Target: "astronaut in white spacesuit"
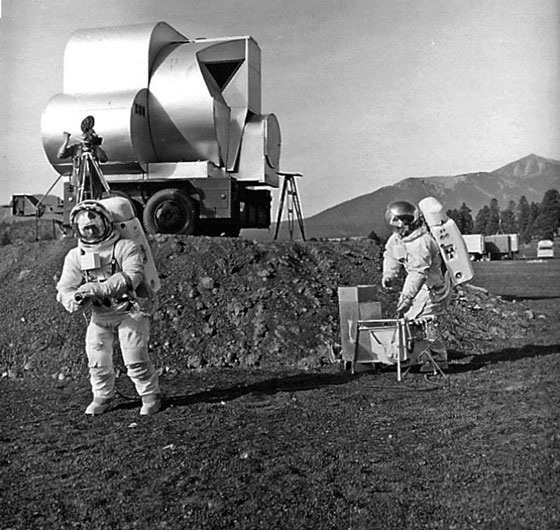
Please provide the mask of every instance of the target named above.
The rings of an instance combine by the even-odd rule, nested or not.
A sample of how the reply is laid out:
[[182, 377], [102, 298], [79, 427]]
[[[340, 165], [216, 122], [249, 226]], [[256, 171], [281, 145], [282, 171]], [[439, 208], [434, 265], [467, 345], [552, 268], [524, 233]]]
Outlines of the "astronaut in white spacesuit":
[[446, 369], [448, 365], [447, 350], [440, 331], [438, 320], [447, 308], [452, 292], [450, 277], [443, 267], [441, 255], [437, 243], [429, 231], [417, 207], [408, 201], [394, 201], [387, 206], [386, 220], [393, 232], [387, 242], [384, 253], [382, 285], [385, 289], [392, 289], [403, 268], [406, 274], [397, 306], [397, 313], [404, 316], [412, 325], [416, 341], [415, 350], [421, 363], [423, 361], [422, 371], [432, 370], [431, 363], [422, 358], [421, 348], [428, 351], [441, 369]]
[[159, 411], [162, 404], [158, 376], [148, 352], [150, 325], [149, 315], [140, 310], [134, 291], [142, 284], [144, 277], [144, 263], [142, 251], [132, 240], [122, 238], [115, 228], [111, 212], [100, 201], [86, 200], [75, 206], [70, 215], [70, 220], [79, 239], [78, 246], [69, 251], [65, 259], [61, 276], [57, 284], [57, 299], [71, 314], [91, 307], [91, 316], [86, 335], [86, 352], [88, 360], [93, 400], [84, 412], [89, 415], [103, 414], [110, 406], [115, 393], [115, 374], [113, 362], [113, 343], [117, 333], [127, 373], [142, 400], [141, 415], [151, 415]]

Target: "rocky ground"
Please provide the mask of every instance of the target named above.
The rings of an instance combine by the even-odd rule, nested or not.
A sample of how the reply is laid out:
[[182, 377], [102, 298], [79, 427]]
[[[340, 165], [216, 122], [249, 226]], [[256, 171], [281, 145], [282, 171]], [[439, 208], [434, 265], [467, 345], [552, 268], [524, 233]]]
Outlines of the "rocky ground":
[[[163, 284], [154, 316], [150, 350], [162, 371], [174, 373], [207, 367], [292, 367], [309, 370], [341, 360], [338, 304], [338, 286], [369, 285], [379, 287], [382, 251], [370, 240], [346, 242], [275, 242], [261, 243], [234, 238], [159, 236], [151, 242]], [[82, 354], [85, 331], [84, 314], [68, 315], [56, 300], [55, 286], [65, 254], [76, 242], [72, 239], [60, 241], [18, 242], [3, 247], [0, 265], [0, 316], [6, 325], [0, 336], [0, 371], [10, 377], [48, 374], [61, 378], [83, 376], [86, 372], [85, 358]], [[528, 324], [537, 316], [527, 305], [513, 304], [479, 289], [468, 287], [457, 291], [444, 327], [452, 348], [481, 352], [496, 339], [514, 342], [526, 335]], [[378, 295], [385, 317], [394, 317], [395, 295], [379, 288]]]
[[[341, 368], [337, 287], [380, 283], [381, 249], [372, 241], [338, 242], [257, 242], [240, 239], [157, 236], [151, 243], [163, 284], [152, 328], [151, 351], [159, 367], [166, 396], [162, 414], [140, 421], [132, 390], [124, 375], [117, 380], [122, 396], [113, 412], [92, 420], [82, 415], [89, 396], [83, 347], [85, 323], [82, 315], [68, 315], [55, 300], [54, 284], [72, 240], [31, 242], [20, 239], [0, 247], [0, 355], [2, 419], [2, 528], [427, 528], [558, 528], [560, 521], [556, 500], [559, 493], [560, 455], [557, 372], [560, 367], [559, 303], [536, 301], [509, 302], [473, 286], [456, 291], [444, 328], [451, 350], [449, 378], [433, 381], [413, 372], [399, 385], [392, 369], [352, 376]], [[393, 316], [395, 295], [378, 290], [385, 316]]]

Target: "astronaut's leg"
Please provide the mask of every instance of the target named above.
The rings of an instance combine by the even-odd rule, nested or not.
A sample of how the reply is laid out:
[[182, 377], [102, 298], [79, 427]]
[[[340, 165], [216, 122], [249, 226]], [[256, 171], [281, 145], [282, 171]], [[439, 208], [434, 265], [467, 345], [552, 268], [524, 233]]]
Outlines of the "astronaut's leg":
[[[448, 368], [448, 364], [447, 349], [440, 330], [437, 318], [435, 316], [427, 320], [423, 325], [424, 331], [424, 336], [427, 348], [434, 361], [436, 362], [440, 369], [445, 370]], [[432, 367], [428, 364], [423, 365], [423, 371], [430, 371]]]
[[127, 368], [127, 374], [135, 385], [137, 392], [142, 399], [143, 404], [140, 415], [152, 415], [161, 408], [161, 394], [158, 375], [148, 353], [150, 322], [148, 317], [138, 312], [134, 312], [123, 319], [118, 328], [119, 339], [124, 361]]
[[447, 350], [439, 325], [437, 317], [435, 317], [427, 322], [425, 335], [430, 350], [435, 361], [439, 363], [447, 363]]
[[111, 405], [111, 401], [114, 396], [115, 374], [113, 364], [113, 329], [109, 326], [102, 326], [92, 321], [87, 328], [86, 337], [86, 352], [88, 359], [91, 386], [93, 395], [93, 400], [87, 408], [85, 413], [91, 415], [103, 414]]

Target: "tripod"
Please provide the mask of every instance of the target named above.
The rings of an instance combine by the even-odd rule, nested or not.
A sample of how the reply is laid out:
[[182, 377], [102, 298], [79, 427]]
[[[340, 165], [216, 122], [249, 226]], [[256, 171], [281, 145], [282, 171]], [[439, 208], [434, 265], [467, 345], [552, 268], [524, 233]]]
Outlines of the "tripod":
[[282, 215], [283, 213], [284, 203], [287, 197], [288, 227], [290, 236], [290, 240], [293, 240], [294, 228], [294, 213], [297, 219], [302, 238], [305, 242], [305, 236], [303, 218], [295, 177], [297, 176], [301, 177], [302, 173], [277, 172], [277, 174], [284, 177], [283, 185], [275, 230], [274, 239], [277, 239], [280, 227]]
[[88, 199], [101, 199], [104, 194], [110, 194], [110, 188], [100, 168], [97, 158], [87, 144], [84, 144], [80, 156], [77, 173], [78, 179], [78, 187], [76, 199], [76, 204]]

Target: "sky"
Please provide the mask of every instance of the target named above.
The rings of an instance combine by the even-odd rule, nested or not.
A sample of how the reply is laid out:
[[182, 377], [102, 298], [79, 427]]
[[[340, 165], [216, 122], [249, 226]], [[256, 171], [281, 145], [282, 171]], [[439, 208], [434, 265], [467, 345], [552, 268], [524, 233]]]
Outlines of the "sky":
[[[0, 204], [8, 204], [13, 193], [45, 193], [58, 176], [44, 155], [40, 127], [41, 115], [51, 97], [62, 91], [64, 49], [74, 30], [86, 28], [165, 21], [188, 38], [251, 35], [261, 47], [262, 92], [263, 112], [276, 114], [282, 131], [281, 170], [303, 173], [297, 183], [304, 217], [308, 217], [340, 203], [411, 177], [443, 176], [482, 171], [492, 171], [532, 153], [560, 161], [560, 0], [159, 0], [0, 0]], [[273, 195], [276, 206], [280, 195], [277, 190]], [[52, 190], [61, 196], [60, 184]]]

